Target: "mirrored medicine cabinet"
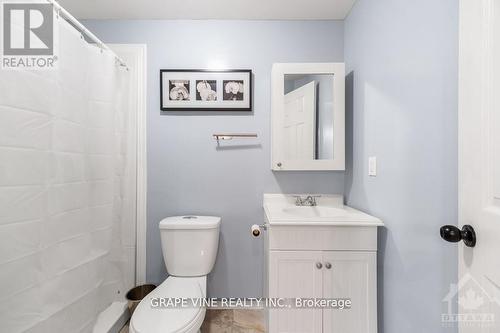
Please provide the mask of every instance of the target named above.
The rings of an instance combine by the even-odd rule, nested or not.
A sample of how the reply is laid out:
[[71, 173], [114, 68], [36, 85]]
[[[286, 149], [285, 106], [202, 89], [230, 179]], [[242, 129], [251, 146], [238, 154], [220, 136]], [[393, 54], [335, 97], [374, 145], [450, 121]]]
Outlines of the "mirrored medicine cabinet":
[[272, 170], [277, 171], [310, 170], [345, 170], [345, 65], [341, 63], [279, 63], [273, 65], [272, 78]]

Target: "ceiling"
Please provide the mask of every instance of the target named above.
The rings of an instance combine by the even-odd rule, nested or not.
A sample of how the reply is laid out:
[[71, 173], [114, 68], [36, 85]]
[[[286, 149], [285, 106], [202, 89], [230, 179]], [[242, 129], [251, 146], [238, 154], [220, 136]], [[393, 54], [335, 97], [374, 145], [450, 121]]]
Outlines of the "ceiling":
[[289, 20], [342, 19], [346, 17], [356, 0], [59, 0], [60, 4], [74, 16], [79, 19], [244, 19]]

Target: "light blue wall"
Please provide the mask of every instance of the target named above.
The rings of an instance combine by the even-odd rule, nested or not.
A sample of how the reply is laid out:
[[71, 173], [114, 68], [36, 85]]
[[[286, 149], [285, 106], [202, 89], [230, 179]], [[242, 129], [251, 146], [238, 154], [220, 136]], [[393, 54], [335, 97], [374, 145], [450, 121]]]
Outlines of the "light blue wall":
[[[263, 264], [262, 241], [250, 237], [249, 228], [253, 223], [263, 223], [262, 194], [266, 192], [304, 193], [343, 193], [343, 173], [327, 172], [291, 172], [274, 175], [270, 170], [270, 88], [271, 67], [273, 62], [318, 62], [343, 61], [343, 22], [327, 21], [308, 22], [262, 21], [85, 21], [85, 25], [106, 43], [147, 43], [148, 52], [148, 188], [147, 279], [158, 284], [167, 276], [161, 253], [158, 223], [163, 217], [181, 214], [211, 214], [223, 217], [220, 247], [215, 269], [209, 279], [209, 296], [253, 297], [262, 295], [262, 272]], [[208, 68], [212, 66], [253, 69], [254, 75], [254, 113], [181, 113], [161, 115], [159, 107], [159, 68]], [[216, 132], [258, 132], [259, 140], [247, 142], [253, 144], [234, 149], [218, 150], [210, 135]]]
[[[458, 0], [359, 0], [345, 22], [345, 59], [349, 73], [347, 109], [348, 129], [348, 172], [345, 179], [348, 204], [366, 211], [385, 220], [386, 228], [379, 236], [379, 333], [427, 333], [457, 331], [442, 328], [440, 314], [447, 309], [441, 301], [448, 291], [450, 282], [457, 279], [457, 247], [443, 242], [439, 236], [439, 227], [444, 224], [457, 224], [457, 120]], [[378, 156], [378, 178], [367, 177], [368, 156]]]

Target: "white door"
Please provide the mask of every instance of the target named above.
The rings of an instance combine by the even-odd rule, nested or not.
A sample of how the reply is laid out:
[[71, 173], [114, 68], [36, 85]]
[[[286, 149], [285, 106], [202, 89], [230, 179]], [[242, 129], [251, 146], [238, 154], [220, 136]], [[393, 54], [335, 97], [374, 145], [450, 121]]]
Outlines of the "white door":
[[323, 309], [323, 322], [324, 332], [333, 333], [376, 333], [377, 329], [377, 322], [376, 315], [377, 313], [376, 252], [352, 252], [332, 251], [330, 252], [323, 252], [323, 290], [324, 298], [331, 299], [349, 299], [352, 303], [350, 309]]
[[316, 82], [313, 81], [285, 95], [284, 125], [284, 160], [311, 160], [315, 159], [316, 123]]
[[[322, 298], [322, 268], [317, 266], [322, 262], [322, 251], [270, 251], [269, 262], [269, 298]], [[322, 333], [322, 309], [271, 309], [269, 312], [269, 333]]]
[[500, 0], [460, 0], [459, 128], [459, 213], [460, 225], [469, 224], [474, 227], [477, 237], [476, 247], [466, 247], [463, 243], [459, 243], [459, 264], [458, 311], [462, 316], [456, 325], [460, 327], [460, 332], [500, 332], [500, 143]]

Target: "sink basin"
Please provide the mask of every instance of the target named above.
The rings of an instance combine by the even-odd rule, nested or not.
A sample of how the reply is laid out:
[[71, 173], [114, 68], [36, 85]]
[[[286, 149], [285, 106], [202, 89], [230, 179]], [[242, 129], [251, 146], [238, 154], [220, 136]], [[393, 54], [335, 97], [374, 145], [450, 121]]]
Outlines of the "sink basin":
[[383, 225], [382, 220], [347, 206], [343, 205], [343, 197], [340, 195], [321, 195], [317, 200], [317, 206], [296, 206], [294, 196], [279, 194], [264, 194], [264, 208], [267, 220], [270, 225], [316, 225], [325, 226], [329, 225], [346, 226], [379, 226]]
[[307, 217], [338, 217], [347, 215], [345, 209], [341, 208], [328, 207], [314, 206], [301, 206], [297, 207], [286, 207], [282, 209], [283, 213], [294, 216]]

